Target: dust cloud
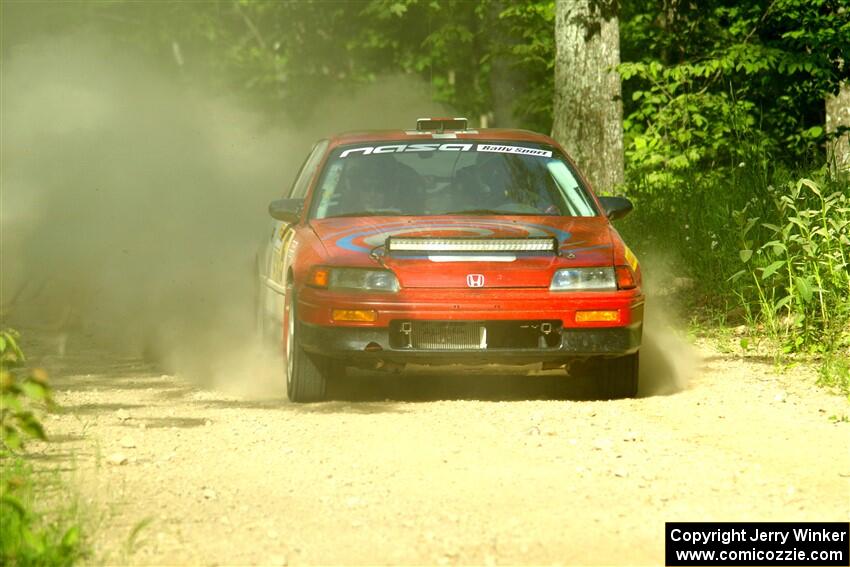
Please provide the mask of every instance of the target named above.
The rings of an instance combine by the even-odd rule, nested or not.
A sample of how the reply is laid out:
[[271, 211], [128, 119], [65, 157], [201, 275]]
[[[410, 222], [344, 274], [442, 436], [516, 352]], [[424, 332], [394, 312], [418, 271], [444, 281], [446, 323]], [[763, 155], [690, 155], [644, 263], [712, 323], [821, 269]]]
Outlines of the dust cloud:
[[640, 352], [639, 383], [639, 395], [643, 396], [672, 394], [685, 389], [698, 368], [699, 360], [697, 353], [681, 334], [677, 327], [665, 313], [663, 307], [651, 303], [660, 299], [649, 297], [650, 304], [646, 309], [642, 344]]
[[4, 325], [18, 324], [58, 334], [87, 333], [106, 338], [131, 353], [152, 355], [169, 370], [206, 384], [239, 386], [257, 395], [282, 383], [280, 361], [258, 347], [254, 334], [255, 255], [271, 227], [266, 205], [287, 190], [299, 165], [317, 138], [344, 129], [408, 126], [419, 115], [445, 111], [429, 101], [427, 88], [407, 77], [389, 78], [341, 100], [324, 100], [308, 128], [270, 122], [263, 114], [240, 105], [235, 98], [205, 93], [133, 52], [116, 52], [114, 46], [89, 36], [72, 35], [16, 45], [2, 53], [2, 257], [0, 307]]
[[644, 287], [647, 297], [644, 318], [644, 325], [639, 368], [639, 396], [672, 394], [685, 389], [699, 369], [699, 356], [695, 349], [687, 340], [682, 329], [686, 327], [678, 315], [677, 299], [681, 291], [689, 285], [687, 279], [674, 277], [680, 263], [677, 259], [657, 254], [643, 259]]

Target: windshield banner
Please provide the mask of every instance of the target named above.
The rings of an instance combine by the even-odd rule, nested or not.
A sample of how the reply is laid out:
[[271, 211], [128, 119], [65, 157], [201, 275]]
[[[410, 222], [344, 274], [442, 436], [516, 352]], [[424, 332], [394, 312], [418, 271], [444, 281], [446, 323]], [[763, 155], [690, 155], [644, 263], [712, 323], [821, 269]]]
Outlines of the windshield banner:
[[340, 154], [340, 159], [353, 155], [365, 155], [397, 153], [440, 151], [475, 151], [484, 152], [507, 153], [540, 157], [552, 157], [552, 151], [521, 146], [507, 145], [459, 143], [417, 143], [413, 144], [398, 144], [375, 146], [369, 146], [347, 149]]

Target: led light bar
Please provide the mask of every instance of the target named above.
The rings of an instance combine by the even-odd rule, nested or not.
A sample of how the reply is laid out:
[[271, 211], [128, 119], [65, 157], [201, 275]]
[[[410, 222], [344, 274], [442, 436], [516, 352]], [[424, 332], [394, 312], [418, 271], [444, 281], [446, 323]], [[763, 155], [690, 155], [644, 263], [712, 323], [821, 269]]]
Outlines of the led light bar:
[[461, 117], [456, 117], [454, 118], [421, 118], [417, 119], [417, 131], [435, 131], [442, 132], [448, 130], [466, 130], [468, 126], [468, 119]]
[[531, 238], [420, 238], [388, 237], [386, 247], [389, 252], [526, 252], [545, 252], [554, 254], [557, 249], [557, 240], [551, 237]]

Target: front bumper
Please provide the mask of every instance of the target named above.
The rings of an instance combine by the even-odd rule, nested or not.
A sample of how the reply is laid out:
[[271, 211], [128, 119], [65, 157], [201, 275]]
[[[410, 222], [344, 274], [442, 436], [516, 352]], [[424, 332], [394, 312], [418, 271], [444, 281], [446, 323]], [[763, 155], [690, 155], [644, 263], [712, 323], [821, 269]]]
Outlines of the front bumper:
[[641, 345], [642, 321], [636, 321], [627, 326], [603, 328], [563, 328], [560, 332], [560, 339], [554, 346], [543, 348], [509, 348], [444, 350], [418, 349], [414, 347], [393, 348], [389, 327], [330, 327], [301, 323], [299, 343], [306, 351], [321, 355], [355, 362], [382, 361], [406, 363], [450, 364], [454, 363], [477, 364], [495, 363], [510, 364], [529, 364], [539, 362], [557, 362], [593, 356], [619, 356], [636, 352]]
[[[298, 291], [298, 311], [300, 320], [310, 324], [335, 327], [348, 326], [388, 327], [394, 320], [471, 321], [510, 320], [562, 320], [564, 327], [625, 327], [637, 320], [642, 320], [644, 297], [638, 290], [603, 292], [552, 292], [547, 289], [532, 288], [440, 289], [403, 289], [396, 294], [378, 293], [346, 293], [303, 286]], [[332, 309], [357, 310], [375, 310], [378, 319], [371, 323], [354, 323], [333, 321]], [[582, 310], [619, 310], [618, 320], [606, 323], [580, 324], [576, 322], [576, 313]]]
[[[636, 352], [641, 344], [644, 298], [639, 290], [609, 292], [553, 293], [546, 289], [501, 289], [461, 290], [407, 289], [391, 296], [387, 294], [343, 294], [304, 287], [298, 295], [298, 311], [301, 322], [300, 343], [308, 352], [350, 360], [409, 362], [447, 363], [505, 363], [524, 364], [545, 361], [565, 361], [592, 356], [619, 356]], [[447, 350], [436, 348], [417, 348], [416, 344], [399, 342], [398, 325], [405, 321], [420, 323], [449, 323], [468, 322], [486, 326], [508, 326], [497, 348], [454, 348]], [[514, 329], [510, 325], [526, 322], [532, 326], [545, 322], [557, 332], [538, 342], [512, 342], [509, 336], [515, 332], [528, 332], [528, 328]], [[371, 323], [337, 322], [332, 319], [332, 309], [370, 309], [376, 312], [377, 320]], [[575, 314], [585, 310], [617, 310], [617, 320], [608, 322], [580, 323]]]

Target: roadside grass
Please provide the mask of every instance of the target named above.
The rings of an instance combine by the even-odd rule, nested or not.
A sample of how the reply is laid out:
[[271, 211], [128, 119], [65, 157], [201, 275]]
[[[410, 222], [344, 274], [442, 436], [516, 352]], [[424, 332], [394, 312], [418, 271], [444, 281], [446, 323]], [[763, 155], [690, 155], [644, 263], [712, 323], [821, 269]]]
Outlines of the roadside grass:
[[81, 509], [73, 495], [69, 499], [69, 490], [56, 472], [35, 470], [31, 464], [21, 457], [5, 456], [0, 464], [3, 482], [0, 486], [0, 563], [12, 566], [70, 566], [88, 555], [88, 547], [84, 534]]
[[826, 358], [821, 365], [819, 374], [818, 384], [829, 388], [833, 388], [845, 395], [850, 399], [850, 357], [846, 356], [832, 356]]

